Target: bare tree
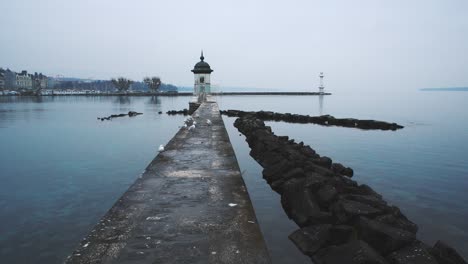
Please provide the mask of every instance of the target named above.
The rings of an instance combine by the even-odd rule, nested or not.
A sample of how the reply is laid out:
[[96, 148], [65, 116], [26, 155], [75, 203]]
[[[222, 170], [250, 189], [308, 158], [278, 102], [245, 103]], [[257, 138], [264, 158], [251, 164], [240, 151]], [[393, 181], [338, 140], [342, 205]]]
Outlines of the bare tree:
[[124, 92], [128, 91], [128, 90], [130, 86], [133, 82], [132, 80], [127, 79], [123, 77], [119, 77], [118, 79], [111, 79], [112, 84], [117, 88], [119, 92]]
[[159, 88], [161, 84], [161, 79], [158, 77], [147, 77], [143, 79], [144, 83], [148, 85], [149, 88], [152, 93], [155, 93], [159, 91]]

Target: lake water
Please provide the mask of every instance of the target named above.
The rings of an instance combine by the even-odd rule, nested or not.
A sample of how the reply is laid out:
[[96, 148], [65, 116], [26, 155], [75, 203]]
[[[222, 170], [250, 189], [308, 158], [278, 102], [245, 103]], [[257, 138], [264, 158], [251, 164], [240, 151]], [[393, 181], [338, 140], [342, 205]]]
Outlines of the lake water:
[[[184, 117], [158, 114], [159, 111], [187, 108], [189, 97], [91, 97], [78, 96], [32, 98], [0, 97], [0, 263], [60, 263], [141, 173], [157, 153], [158, 146], [167, 142], [177, 131]], [[276, 134], [289, 136], [312, 146], [317, 152], [354, 169], [354, 179], [361, 183], [366, 183], [382, 194], [388, 201], [400, 207], [407, 216], [420, 226], [419, 237], [431, 245], [439, 238], [448, 242], [467, 258], [468, 254], [468, 166], [468, 92], [421, 92], [415, 91], [404, 95], [335, 95], [323, 97], [310, 96], [226, 96], [217, 98], [220, 109], [267, 110], [315, 115], [329, 114], [339, 117], [369, 118], [400, 123], [406, 127], [398, 131], [371, 131], [306, 124], [292, 124], [277, 122], [268, 122]], [[260, 224], [274, 263], [310, 263], [286, 237], [297, 228], [284, 214], [277, 196], [261, 177], [261, 167], [248, 155], [249, 149], [244, 139], [232, 125], [234, 118], [223, 117], [232, 142]], [[124, 117], [102, 122], [95, 118], [131, 110], [145, 113], [134, 118]]]

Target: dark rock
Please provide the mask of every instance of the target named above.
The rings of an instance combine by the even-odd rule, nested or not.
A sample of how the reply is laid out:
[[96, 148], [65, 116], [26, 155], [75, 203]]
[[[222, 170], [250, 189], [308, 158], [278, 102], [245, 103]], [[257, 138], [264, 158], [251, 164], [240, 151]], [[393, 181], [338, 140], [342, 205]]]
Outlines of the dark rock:
[[418, 229], [418, 226], [409, 220], [403, 215], [402, 214], [398, 215], [397, 215], [390, 213], [391, 214], [382, 215], [375, 218], [374, 220], [391, 226], [397, 228], [405, 230], [412, 233], [416, 234]]
[[319, 189], [322, 185], [324, 185], [328, 178], [329, 177], [325, 177], [318, 173], [314, 172], [306, 172], [306, 178], [305, 187], [310, 188], [310, 190], [315, 191]]
[[323, 186], [317, 191], [317, 197], [319, 202], [321, 206], [327, 206], [334, 200], [338, 193], [335, 187], [331, 185], [327, 184]]
[[315, 225], [302, 228], [292, 233], [289, 238], [299, 249], [302, 253], [306, 255], [311, 256], [324, 245], [329, 241], [330, 236], [330, 232], [329, 232], [331, 225], [327, 224], [322, 225]]
[[302, 227], [313, 224], [328, 223], [332, 220], [331, 214], [327, 212], [322, 212], [317, 202], [310, 191], [304, 187], [305, 183], [304, 177], [299, 179], [295, 178], [288, 181], [283, 184], [283, 193], [281, 197], [281, 202], [283, 207], [289, 218], [293, 219], [300, 227]]
[[266, 167], [263, 171], [262, 174], [263, 174], [263, 178], [269, 183], [273, 181], [278, 180], [281, 176], [281, 175], [291, 168], [294, 165], [286, 160], [282, 160], [277, 163], [271, 166]]
[[343, 173], [341, 172], [345, 170], [345, 168], [342, 164], [338, 163], [333, 163], [331, 166], [331, 170], [336, 173], [341, 174]]
[[332, 164], [332, 160], [328, 157], [324, 156], [318, 159], [314, 159], [313, 162], [317, 165], [325, 168], [330, 169]]
[[346, 243], [351, 240], [357, 238], [356, 231], [353, 227], [345, 225], [335, 225], [330, 228], [330, 234], [329, 243], [332, 245], [337, 245]]
[[345, 199], [341, 199], [336, 202], [330, 206], [330, 210], [332, 211], [334, 216], [336, 216], [340, 223], [346, 223], [352, 221], [355, 217], [360, 216], [367, 216], [371, 217], [376, 216], [382, 213], [382, 211], [369, 205], [355, 201]]
[[359, 240], [354, 240], [345, 244], [336, 246], [331, 246], [324, 249], [319, 250], [312, 258], [315, 263], [326, 264], [387, 264], [388, 262], [373, 249], [373, 248], [363, 241]]
[[391, 253], [387, 257], [389, 263], [394, 264], [443, 264], [437, 261], [428, 251], [426, 246], [420, 242], [415, 242], [415, 243]]
[[343, 197], [349, 200], [351, 200], [363, 203], [379, 209], [384, 210], [390, 211], [391, 210], [385, 201], [380, 197], [375, 196], [371, 195], [360, 195], [352, 194], [350, 195], [344, 195]]
[[352, 168], [348, 167], [346, 167], [341, 173], [346, 176], [351, 177], [354, 175], [354, 172]]
[[373, 246], [377, 251], [384, 255], [409, 245], [414, 242], [416, 238], [414, 234], [410, 232], [400, 229], [395, 228], [390, 226], [364, 217], [360, 217], [358, 223], [358, 229], [360, 238], [365, 241], [369, 244]]
[[136, 115], [140, 115], [143, 113], [139, 113], [134, 111], [129, 111], [128, 114], [129, 117], [138, 116]]
[[436, 242], [436, 244], [430, 249], [430, 253], [435, 257], [439, 264], [467, 264], [467, 263], [458, 253], [455, 249], [449, 246], [440, 240]]

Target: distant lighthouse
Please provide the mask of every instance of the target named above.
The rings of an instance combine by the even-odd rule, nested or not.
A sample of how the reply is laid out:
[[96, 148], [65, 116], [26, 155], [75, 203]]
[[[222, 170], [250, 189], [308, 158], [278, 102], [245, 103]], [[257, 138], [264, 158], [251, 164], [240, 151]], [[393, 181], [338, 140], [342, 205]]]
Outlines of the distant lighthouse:
[[320, 72], [320, 76], [319, 74], [320, 80], [319, 93], [322, 94], [324, 94], [324, 85], [323, 80], [324, 76], [323, 72]]
[[210, 76], [213, 71], [208, 63], [204, 61], [204, 58], [203, 51], [201, 51], [200, 62], [196, 63], [192, 71], [194, 74], [194, 95], [198, 97], [199, 101], [205, 99], [206, 95], [211, 93], [211, 87]]

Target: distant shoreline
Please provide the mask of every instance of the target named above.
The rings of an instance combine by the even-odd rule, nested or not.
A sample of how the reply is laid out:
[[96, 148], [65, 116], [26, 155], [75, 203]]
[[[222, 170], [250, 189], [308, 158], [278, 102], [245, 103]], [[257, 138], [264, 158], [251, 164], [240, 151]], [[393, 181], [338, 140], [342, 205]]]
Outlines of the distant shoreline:
[[[132, 93], [126, 94], [116, 93], [88, 94], [49, 94], [37, 95], [40, 96], [46, 96], [50, 97], [59, 96], [88, 96], [92, 97], [99, 96], [193, 96], [193, 92], [181, 92], [179, 93], [160, 93], [156, 94], [146, 93]], [[216, 92], [210, 94], [217, 96], [230, 95], [228, 96], [235, 95], [268, 95], [305, 96], [314, 96], [327, 95], [331, 95], [331, 93], [323, 93], [323, 94], [316, 92], [219, 92], [221, 93]], [[34, 95], [0, 95], [1, 96], [23, 96], [21, 97], [30, 96], [36, 96]]]
[[419, 90], [422, 91], [450, 91], [455, 92], [459, 91], [468, 92], [468, 87], [453, 87], [451, 88], [423, 88]]

